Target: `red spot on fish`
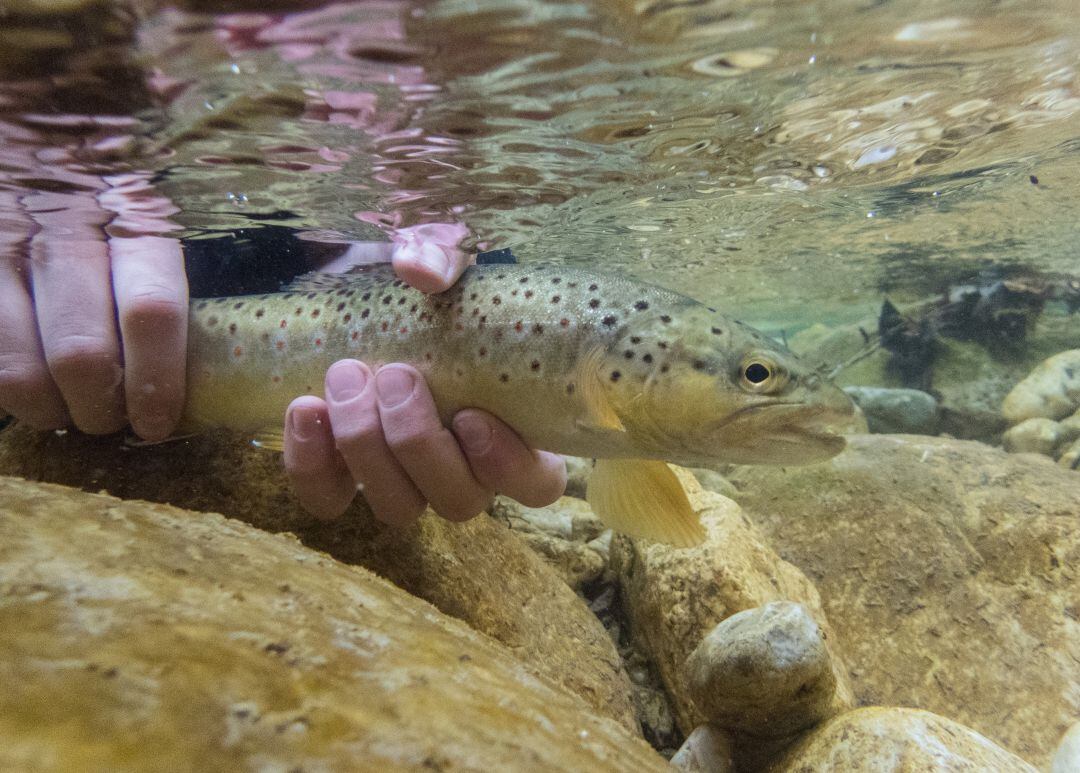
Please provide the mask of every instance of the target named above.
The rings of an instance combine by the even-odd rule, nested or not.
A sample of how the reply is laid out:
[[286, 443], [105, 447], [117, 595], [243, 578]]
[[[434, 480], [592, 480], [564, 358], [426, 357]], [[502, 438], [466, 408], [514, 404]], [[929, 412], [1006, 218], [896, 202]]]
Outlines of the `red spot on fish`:
[[322, 346], [322, 339], [320, 338], [316, 338], [314, 344], [317, 348]]
[[406, 326], [402, 326], [399, 331], [402, 335], [408, 333], [408, 327]]
[[356, 340], [357, 340], [359, 336], [359, 332], [354, 330], [351, 334], [351, 339], [355, 341]]
[[525, 299], [529, 299], [534, 296], [534, 292], [531, 290], [527, 290], [524, 294]]
[[570, 323], [569, 319], [567, 318], [564, 318], [560, 319], [560, 326], [564, 327], [568, 327]]
[[520, 332], [521, 332], [523, 328], [523, 324], [520, 320], [515, 323], [514, 327], [515, 331]]
[[320, 310], [318, 309], [314, 309], [311, 314], [312, 318], [317, 318], [320, 314]]
[[459, 323], [455, 323], [455, 330], [459, 331], [463, 331], [464, 327], [462, 323], [458, 322]]
[[277, 375], [273, 375], [272, 378], [273, 383], [280, 383], [282, 379], [281, 380], [281, 376]]
[[389, 326], [388, 322], [385, 321], [381, 323], [381, 329], [384, 333], [385, 332], [387, 331]]
[[348, 323], [351, 321], [352, 317], [351, 313], [349, 314], [345, 314], [343, 318], [343, 323]]
[[233, 352], [234, 356], [239, 357], [241, 356], [242, 352], [242, 347], [238, 346], [234, 348]]
[[284, 330], [287, 326], [287, 320], [283, 319], [280, 322], [280, 328]]
[[281, 340], [280, 340], [276, 342], [276, 347], [279, 351], [284, 350], [285, 346], [285, 342]]

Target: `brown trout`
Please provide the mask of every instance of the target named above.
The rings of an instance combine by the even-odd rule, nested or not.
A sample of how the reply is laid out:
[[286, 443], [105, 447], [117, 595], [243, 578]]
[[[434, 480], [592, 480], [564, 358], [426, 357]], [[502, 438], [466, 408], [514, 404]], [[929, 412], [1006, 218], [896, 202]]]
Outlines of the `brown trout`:
[[803, 464], [828, 459], [845, 446], [835, 429], [854, 411], [847, 395], [766, 336], [683, 295], [627, 279], [572, 269], [514, 265], [471, 266], [448, 292], [427, 296], [405, 285], [388, 266], [362, 267], [346, 274], [305, 277], [278, 293], [194, 301], [190, 321], [185, 429], [217, 426], [254, 433], [280, 432], [286, 407], [297, 395], [322, 395], [323, 376], [332, 362], [349, 356], [376, 368], [388, 362], [408, 362], [424, 374], [444, 422], [463, 408], [481, 408], [504, 420], [532, 447], [598, 459], [588, 485], [588, 498], [599, 517], [618, 531], [685, 546], [699, 543], [704, 532], [668, 462], [705, 468], [723, 463]]

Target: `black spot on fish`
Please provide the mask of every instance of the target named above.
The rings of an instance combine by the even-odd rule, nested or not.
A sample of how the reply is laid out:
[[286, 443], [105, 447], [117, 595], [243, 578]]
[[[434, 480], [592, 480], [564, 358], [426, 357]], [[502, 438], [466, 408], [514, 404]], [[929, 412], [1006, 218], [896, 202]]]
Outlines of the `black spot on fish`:
[[635, 354], [632, 350], [627, 350], [625, 351], [624, 352], [624, 358], [629, 360], [634, 358]]
[[529, 299], [534, 296], [534, 292], [531, 290], [526, 290], [524, 294], [525, 299]]
[[692, 366], [695, 370], [702, 371], [707, 370], [707, 365], [705, 361], [701, 360], [692, 360]]
[[205, 310], [207, 308], [208, 302], [204, 301], [198, 303], [196, 309], [199, 311]]
[[499, 377], [501, 382], [505, 383], [509, 381], [509, 375], [505, 373], [501, 373]]
[[256, 311], [255, 316], [257, 318], [262, 318], [264, 315], [264, 309], [261, 308]]
[[475, 301], [478, 297], [478, 293], [473, 292], [470, 296], [470, 300]]
[[643, 311], [649, 309], [649, 304], [643, 300], [639, 300], [634, 304], [634, 308], [639, 311]]
[[662, 364], [660, 368], [660, 372], [662, 373], [666, 373], [670, 370], [670, 366], [667, 364]]
[[566, 393], [569, 395], [573, 394], [575, 390], [575, 385], [572, 383], [568, 383], [566, 386]]
[[311, 314], [312, 318], [316, 318], [320, 316], [320, 310], [318, 309], [314, 309]]
[[658, 342], [658, 347], [663, 350], [666, 350], [668, 347], [668, 343], [665, 341], [662, 341]]
[[539, 371], [541, 364], [538, 360], [533, 360], [530, 365], [532, 371]]
[[494, 305], [498, 305], [501, 304], [501, 300], [500, 296], [497, 295], [492, 297], [492, 301], [491, 301]]
[[487, 351], [486, 347], [480, 347], [478, 351], [478, 353], [480, 357], [484, 357], [487, 355]]
[[361, 296], [361, 300], [366, 302], [366, 301], [370, 300], [372, 293], [370, 292], [366, 292]]
[[366, 319], [369, 317], [370, 313], [370, 309], [366, 308], [362, 311], [361, 316], [362, 319]]
[[418, 310], [418, 306], [417, 304], [413, 304], [410, 308], [410, 313], [414, 313]]
[[346, 304], [343, 302], [337, 304], [336, 311], [340, 312], [345, 309]]
[[348, 313], [343, 316], [342, 322], [343, 320], [343, 323], [347, 324], [351, 321], [352, 317], [352, 313]]
[[617, 317], [614, 315], [607, 315], [602, 319], [602, 323], [606, 326], [614, 326], [617, 322]]
[[543, 326], [540, 322], [533, 325], [533, 332], [536, 334], [542, 334], [543, 330]]
[[401, 296], [398, 301], [398, 305], [403, 305], [406, 303], [407, 299], [405, 296]]
[[711, 333], [715, 335], [723, 335], [724, 332], [723, 329], [716, 327], [712, 327], [711, 329]]
[[382, 299], [382, 303], [388, 305], [391, 301], [393, 296], [389, 295], [385, 295]]
[[598, 308], [600, 304], [600, 300], [595, 298], [591, 300], [590, 299], [589, 304], [590, 308], [594, 308], [592, 309]]
[[296, 316], [300, 316], [303, 312], [303, 308], [301, 307], [297, 307], [294, 312]]
[[558, 304], [561, 300], [561, 296], [559, 295], [553, 295], [551, 299], [551, 303], [554, 304]]
[[212, 327], [217, 325], [219, 320], [216, 316], [210, 316], [207, 320], [207, 325]]
[[317, 294], [316, 292], [311, 292], [306, 295], [308, 300], [312, 300], [316, 298]]
[[551, 279], [552, 284], [556, 285], [560, 284], [562, 280], [561, 277], [555, 277]]
[[661, 315], [660, 319], [662, 323], [669, 324], [672, 320], [672, 318], [668, 315]]
[[237, 327], [236, 323], [230, 323], [229, 328], [228, 327], [230, 334], [231, 334], [235, 335], [237, 331]]
[[633, 344], [640, 344], [642, 339], [638, 336], [632, 336], [629, 341]]
[[594, 283], [595, 284], [590, 284], [588, 288], [590, 292], [591, 291], [595, 291], [594, 292], [598, 289], [598, 285]]
[[234, 304], [233, 309], [235, 310], [239, 310], [244, 307], [244, 302], [238, 302]]
[[519, 283], [524, 284], [528, 282], [529, 281], [529, 277], [528, 276], [524, 276], [519, 279]]
[[618, 382], [621, 377], [621, 372], [617, 370], [613, 370], [610, 375], [610, 380], [613, 382]]
[[650, 364], [653, 362], [653, 356], [650, 352], [643, 355], [642, 359], [645, 363]]

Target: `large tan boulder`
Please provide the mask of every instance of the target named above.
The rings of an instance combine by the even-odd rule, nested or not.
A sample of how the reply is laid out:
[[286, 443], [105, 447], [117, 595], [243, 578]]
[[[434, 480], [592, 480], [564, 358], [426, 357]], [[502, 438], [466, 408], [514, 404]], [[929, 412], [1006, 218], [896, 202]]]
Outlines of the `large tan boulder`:
[[45, 771], [96, 770], [516, 770], [663, 771], [667, 764], [645, 744], [571, 694], [536, 676], [500, 645], [362, 569], [346, 566], [285, 536], [272, 535], [222, 517], [0, 477], [0, 744], [0, 769]]
[[841, 639], [852, 682], [861, 704], [918, 706], [958, 720], [1038, 765], [1047, 763], [1058, 739], [1080, 710], [1080, 478], [1041, 456], [1007, 454], [979, 443], [918, 436], [867, 435], [852, 438], [846, 451], [827, 463], [808, 467], [736, 469], [730, 477], [740, 489], [739, 501], [777, 550], [816, 582], [827, 617]]
[[[674, 704], [679, 724], [685, 734], [709, 719], [693, 701], [688, 657], [717, 625], [735, 613], [772, 602], [788, 600], [800, 603], [822, 632], [835, 688], [836, 707], [850, 707], [853, 697], [832, 631], [822, 609], [816, 588], [802, 572], [776, 554], [735, 502], [717, 493], [704, 490], [691, 474], [680, 470], [680, 477], [695, 509], [700, 513], [707, 537], [702, 545], [687, 550], [617, 535], [612, 545], [612, 567], [620, 576], [624, 605], [632, 623], [634, 636], [653, 657]], [[770, 731], [762, 726], [759, 735], [770, 735]]]
[[340, 520], [322, 523], [302, 513], [288, 490], [278, 454], [252, 449], [243, 439], [223, 434], [201, 436], [149, 447], [129, 448], [120, 437], [93, 438], [73, 432], [61, 436], [14, 427], [0, 432], [0, 473], [107, 492], [125, 499], [145, 499], [193, 509], [219, 512], [268, 530], [294, 532], [303, 543], [346, 563], [364, 566], [509, 647], [525, 664], [589, 701], [594, 709], [636, 730], [630, 683], [614, 646], [602, 625], [564, 581], [502, 523], [483, 516], [464, 524], [452, 524], [429, 515], [411, 529], [392, 529], [375, 522], [361, 500]]
[[769, 768], [769, 773], [810, 773], [814, 771], [843, 771], [847, 773], [922, 773], [926, 771], [947, 771], [955, 773], [1037, 773], [1034, 767], [961, 724], [925, 711], [911, 709], [870, 707], [855, 710], [839, 715], [811, 731], [778, 762]]

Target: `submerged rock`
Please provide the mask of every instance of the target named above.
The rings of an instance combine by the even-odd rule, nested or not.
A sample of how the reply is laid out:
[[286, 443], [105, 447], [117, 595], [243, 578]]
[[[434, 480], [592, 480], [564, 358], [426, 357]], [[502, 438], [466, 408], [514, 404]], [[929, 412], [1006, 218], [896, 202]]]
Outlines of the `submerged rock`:
[[694, 730], [671, 759], [672, 766], [686, 773], [732, 773], [735, 769], [731, 738], [722, 730], [710, 725], [701, 725]]
[[864, 413], [870, 432], [885, 433], [936, 434], [940, 423], [938, 404], [932, 395], [916, 389], [863, 387], [847, 387], [844, 391], [850, 396]]
[[956, 719], [1038, 765], [1046, 764], [1063, 730], [1075, 720], [1080, 681], [1080, 572], [1080, 477], [1040, 456], [1014, 455], [973, 442], [910, 436], [867, 435], [850, 438], [847, 450], [826, 464], [785, 468], [737, 468], [728, 477], [742, 490], [738, 500], [781, 553], [815, 580], [825, 612], [840, 638], [858, 700], [866, 704], [916, 706]]
[[1011, 424], [1032, 418], [1062, 419], [1075, 412], [1080, 406], [1080, 349], [1072, 349], [1052, 356], [1041, 363], [1011, 390], [1002, 403], [1002, 413]]
[[637, 730], [629, 682], [614, 646], [601, 624], [562, 578], [521, 541], [503, 522], [482, 516], [462, 525], [431, 516], [422, 517], [412, 528], [394, 529], [375, 522], [361, 499], [340, 519], [324, 523], [314, 520], [297, 507], [288, 489], [278, 455], [254, 450], [235, 435], [211, 434], [144, 448], [128, 448], [119, 437], [94, 438], [76, 433], [35, 433], [16, 426], [0, 431], [0, 473], [94, 490], [104, 489], [119, 497], [164, 502], [197, 510], [213, 510], [271, 531], [294, 532], [307, 546], [327, 552], [344, 563], [364, 566], [509, 647], [526, 665], [588, 701], [598, 712]]
[[838, 704], [836, 670], [820, 628], [806, 608], [794, 602], [781, 601], [736, 613], [718, 624], [695, 649], [687, 663], [690, 692], [697, 707], [712, 724], [737, 732], [766, 737], [786, 737], [812, 726], [845, 708]]
[[1049, 773], [1076, 773], [1080, 768], [1080, 722], [1076, 722], [1065, 734], [1053, 757]]
[[0, 769], [9, 770], [532, 770], [661, 771], [668, 768], [661, 757], [610, 719], [599, 718], [585, 702], [533, 675], [503, 647], [362, 569], [345, 566], [284, 536], [269, 534], [223, 517], [4, 478], [0, 482], [0, 653], [5, 687], [0, 696]]
[[1002, 440], [1004, 449], [1013, 453], [1036, 453], [1056, 458], [1063, 449], [1080, 436], [1080, 427], [1069, 426], [1064, 423], [1047, 418], [1030, 418], [1022, 421], [1004, 433]]
[[770, 773], [803, 773], [809, 771], [858, 771], [862, 773], [899, 773], [903, 771], [990, 771], [994, 773], [1037, 773], [1034, 767], [967, 727], [932, 713], [915, 709], [869, 707], [850, 711], [833, 718], [809, 733], [776, 763], [768, 768]]
[[[715, 493], [703, 490], [690, 473], [679, 471], [693, 506], [701, 515], [707, 534], [704, 544], [687, 550], [617, 535], [612, 544], [612, 567], [620, 576], [624, 606], [633, 627], [633, 635], [652, 656], [676, 707], [678, 722], [685, 733], [709, 720], [693, 702], [687, 662], [692, 652], [717, 625], [735, 613], [774, 601], [793, 600], [802, 603], [823, 631], [830, 631], [813, 584], [796, 568], [779, 557], [733, 501]], [[828, 662], [834, 664], [838, 706], [850, 706], [851, 693], [843, 667], [835, 652]], [[829, 633], [826, 646], [832, 651], [837, 640]]]

